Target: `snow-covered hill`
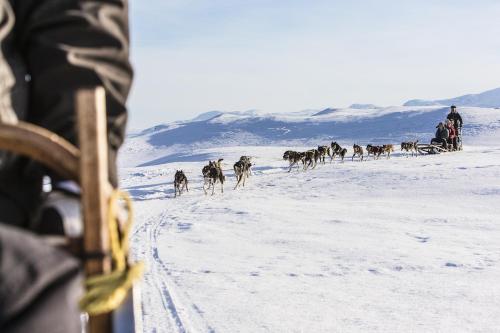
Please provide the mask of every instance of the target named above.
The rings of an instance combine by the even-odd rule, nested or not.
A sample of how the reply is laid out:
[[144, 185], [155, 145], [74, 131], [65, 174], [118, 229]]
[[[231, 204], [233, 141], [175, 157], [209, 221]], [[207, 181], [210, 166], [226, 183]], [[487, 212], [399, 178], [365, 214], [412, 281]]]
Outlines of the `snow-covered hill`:
[[448, 106], [452, 105], [463, 106], [475, 107], [492, 108], [500, 108], [500, 88], [496, 88], [482, 93], [476, 94], [469, 94], [454, 98], [439, 100], [432, 101], [424, 100], [411, 100], [405, 103], [404, 106], [424, 106], [443, 105]]
[[[464, 120], [464, 152], [409, 158], [396, 151], [391, 159], [326, 163], [312, 170], [287, 172], [287, 164], [280, 158], [286, 149], [304, 150], [336, 139], [352, 153], [352, 143], [384, 142], [397, 144], [404, 139], [430, 140], [436, 123], [446, 117], [447, 109], [440, 107], [369, 108], [313, 110], [298, 113], [267, 115], [256, 112], [207, 114], [195, 120], [157, 126], [129, 137], [120, 157], [121, 184], [135, 199], [136, 222], [131, 242], [134, 257], [147, 263], [147, 271], [141, 284], [143, 332], [495, 332], [500, 326], [500, 223], [500, 110], [481, 108], [459, 108]], [[227, 181], [223, 193], [205, 197], [202, 188], [201, 169], [207, 161], [222, 158]], [[235, 183], [232, 165], [242, 155], [253, 156], [254, 171], [245, 188], [233, 190]], [[183, 169], [189, 179], [189, 192], [173, 199], [173, 175], [177, 169]]]

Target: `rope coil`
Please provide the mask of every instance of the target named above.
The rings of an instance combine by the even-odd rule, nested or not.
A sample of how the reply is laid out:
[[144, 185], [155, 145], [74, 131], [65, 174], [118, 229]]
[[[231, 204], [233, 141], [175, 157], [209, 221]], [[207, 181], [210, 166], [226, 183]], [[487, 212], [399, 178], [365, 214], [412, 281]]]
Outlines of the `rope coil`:
[[[92, 316], [98, 315], [110, 312], [119, 307], [125, 299], [134, 282], [143, 275], [144, 266], [142, 262], [133, 264], [129, 264], [127, 260], [129, 247], [129, 235], [132, 225], [133, 218], [132, 201], [127, 193], [119, 190], [114, 190], [110, 196], [107, 223], [109, 231], [111, 256], [113, 261], [113, 270], [111, 273], [89, 277], [85, 282], [86, 292], [79, 303], [81, 309]], [[128, 213], [127, 219], [120, 232], [118, 220], [118, 209], [120, 200], [123, 200]]]

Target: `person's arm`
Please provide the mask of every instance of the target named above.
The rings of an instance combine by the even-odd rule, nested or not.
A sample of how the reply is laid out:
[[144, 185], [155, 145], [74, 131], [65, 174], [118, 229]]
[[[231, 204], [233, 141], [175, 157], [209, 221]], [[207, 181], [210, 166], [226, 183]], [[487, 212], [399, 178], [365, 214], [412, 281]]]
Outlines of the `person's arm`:
[[461, 115], [457, 113], [458, 119], [459, 123], [460, 122], [457, 127], [462, 127], [463, 125], [463, 121]]
[[[78, 278], [80, 270], [79, 262], [67, 253], [49, 245], [45, 241], [26, 231], [0, 223], [0, 331], [14, 318], [19, 316], [28, 309], [36, 306], [36, 301], [40, 302], [41, 295], [45, 295], [52, 290], [64, 287], [64, 281], [69, 279]], [[73, 292], [71, 297], [67, 293], [65, 298], [58, 301], [66, 305], [72, 301], [77, 302], [77, 296]], [[60, 315], [78, 314], [77, 307], [73, 306]], [[60, 331], [65, 331], [63, 326]]]
[[94, 1], [72, 0], [24, 0], [16, 2], [15, 9], [21, 48], [25, 56], [31, 79], [31, 89], [28, 121], [42, 126], [64, 137], [73, 143], [77, 144], [74, 104], [75, 93], [78, 89], [101, 85], [105, 88], [108, 124], [108, 137], [110, 152], [110, 177], [112, 182], [116, 184], [116, 152], [123, 141], [127, 116], [125, 105], [132, 81], [132, 70], [129, 59], [128, 7], [126, 0], [100, 0]]

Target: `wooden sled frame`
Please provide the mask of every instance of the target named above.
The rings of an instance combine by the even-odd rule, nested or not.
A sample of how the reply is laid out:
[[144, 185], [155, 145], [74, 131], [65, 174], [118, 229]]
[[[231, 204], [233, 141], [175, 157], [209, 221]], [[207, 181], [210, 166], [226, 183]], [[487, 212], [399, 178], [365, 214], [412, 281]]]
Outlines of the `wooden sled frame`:
[[[0, 150], [4, 150], [29, 157], [45, 165], [61, 176], [76, 181], [81, 186], [81, 199], [84, 228], [83, 241], [84, 252], [91, 257], [85, 261], [85, 276], [90, 276], [109, 272], [111, 268], [111, 260], [109, 254], [109, 237], [106, 225], [108, 201], [112, 189], [108, 179], [108, 152], [105, 101], [105, 90], [101, 87], [80, 90], [76, 96], [75, 107], [78, 125], [79, 149], [57, 135], [36, 125], [20, 122], [14, 125], [0, 123]], [[112, 313], [89, 318], [88, 328], [90, 333], [112, 332]]]
[[448, 150], [443, 148], [442, 146], [434, 144], [418, 144], [417, 147], [418, 153], [423, 154], [436, 154], [444, 152], [448, 152]]

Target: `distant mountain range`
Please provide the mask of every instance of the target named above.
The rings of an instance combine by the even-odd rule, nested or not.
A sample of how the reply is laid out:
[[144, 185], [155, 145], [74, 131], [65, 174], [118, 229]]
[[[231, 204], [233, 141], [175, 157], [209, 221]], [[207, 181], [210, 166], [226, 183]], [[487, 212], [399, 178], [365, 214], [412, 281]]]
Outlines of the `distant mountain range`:
[[411, 100], [405, 103], [404, 106], [424, 106], [443, 105], [448, 106], [452, 105], [461, 106], [477, 107], [490, 108], [500, 108], [500, 88], [496, 88], [482, 93], [476, 94], [469, 94], [454, 98], [439, 100], [421, 100], [419, 99]]

